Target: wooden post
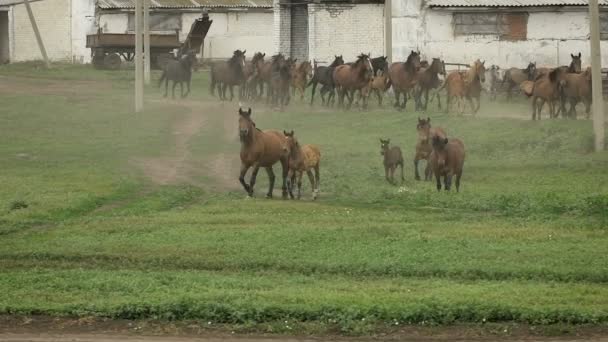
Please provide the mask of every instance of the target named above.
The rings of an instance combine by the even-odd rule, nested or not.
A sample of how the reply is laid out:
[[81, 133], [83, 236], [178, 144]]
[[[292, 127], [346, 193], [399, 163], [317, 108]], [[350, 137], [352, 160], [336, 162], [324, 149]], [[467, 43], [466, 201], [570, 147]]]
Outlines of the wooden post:
[[603, 109], [604, 102], [602, 92], [601, 63], [600, 37], [599, 26], [599, 11], [598, 0], [589, 0], [590, 28], [590, 45], [592, 68], [592, 100], [593, 124], [595, 139], [595, 151], [603, 151], [605, 146], [605, 126], [604, 128], [605, 115]]
[[143, 111], [143, 38], [142, 32], [143, 24], [142, 20], [143, 8], [142, 0], [136, 0], [135, 3], [135, 111], [139, 112]]
[[392, 0], [385, 0], [385, 9], [384, 13], [385, 17], [385, 51], [387, 58], [388, 63], [392, 63], [393, 60], [392, 55]]
[[150, 33], [149, 16], [150, 0], [143, 0], [143, 19], [144, 41], [144, 81], [146, 85], [150, 85], [151, 54], [150, 49]]
[[36, 22], [30, 5], [29, 0], [24, 0], [23, 2], [25, 5], [31, 25], [35, 35], [37, 42], [39, 48], [45, 63], [47, 69], [48, 68], [50, 67], [50, 65], [46, 51]]

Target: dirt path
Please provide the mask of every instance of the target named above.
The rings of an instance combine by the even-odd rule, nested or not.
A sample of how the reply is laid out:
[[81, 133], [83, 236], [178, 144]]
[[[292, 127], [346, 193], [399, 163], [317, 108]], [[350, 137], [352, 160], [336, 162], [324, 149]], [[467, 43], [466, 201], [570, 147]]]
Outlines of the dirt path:
[[[190, 147], [191, 140], [198, 134], [216, 134], [215, 130], [219, 129], [223, 130], [219, 144], [230, 143], [230, 139], [236, 137], [236, 128], [233, 120], [229, 120], [229, 115], [226, 108], [220, 105], [188, 100], [175, 101], [175, 106], [187, 107], [188, 111], [185, 115], [176, 117], [172, 125], [172, 132], [174, 137], [172, 153], [168, 156], [162, 156], [150, 158], [133, 158], [134, 164], [141, 169], [146, 177], [154, 183], [159, 185], [176, 184], [188, 184], [203, 187], [201, 177], [205, 176], [212, 179], [214, 188], [221, 190], [231, 190], [236, 188], [235, 178], [238, 173], [237, 154], [228, 154], [220, 152], [207, 155], [199, 155], [193, 156]], [[217, 128], [212, 116], [222, 116], [222, 124]], [[167, 104], [167, 101], [154, 101], [158, 103]]]

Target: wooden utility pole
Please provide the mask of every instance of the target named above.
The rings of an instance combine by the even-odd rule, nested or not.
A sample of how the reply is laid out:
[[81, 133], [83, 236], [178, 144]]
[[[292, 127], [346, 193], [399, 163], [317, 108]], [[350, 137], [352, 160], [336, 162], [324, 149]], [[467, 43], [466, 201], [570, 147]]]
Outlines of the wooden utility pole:
[[393, 59], [392, 56], [392, 0], [385, 0], [385, 9], [384, 13], [385, 17], [385, 52], [387, 57], [387, 61], [391, 64]]
[[150, 5], [150, 0], [143, 0], [143, 19], [144, 41], [144, 81], [146, 85], [150, 85], [150, 71], [151, 67], [150, 37], [149, 11]]
[[135, 3], [135, 111], [139, 112], [143, 111], [143, 95], [144, 91], [143, 86], [143, 34], [142, 30], [143, 26], [142, 18], [143, 10], [143, 0], [136, 0]]
[[30, 5], [29, 0], [24, 0], [23, 2], [26, 8], [32, 28], [34, 32], [37, 42], [39, 48], [45, 63], [46, 67], [47, 68], [51, 67], [50, 66], [49, 60], [42, 39], [36, 22]]
[[590, 28], [590, 45], [592, 68], [592, 100], [593, 122], [595, 141], [595, 151], [603, 151], [605, 146], [605, 126], [604, 128], [605, 115], [603, 109], [603, 104], [601, 68], [600, 31], [599, 33], [599, 11], [598, 0], [589, 0]]

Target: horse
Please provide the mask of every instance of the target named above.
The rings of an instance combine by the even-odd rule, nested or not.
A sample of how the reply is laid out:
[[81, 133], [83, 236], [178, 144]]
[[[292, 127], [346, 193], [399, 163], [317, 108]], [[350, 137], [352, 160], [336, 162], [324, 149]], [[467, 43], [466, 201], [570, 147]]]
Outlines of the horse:
[[504, 87], [505, 83], [507, 83], [507, 100], [510, 100], [512, 97], [512, 89], [527, 80], [532, 81], [536, 78], [537, 74], [536, 62], [529, 62], [528, 66], [524, 69], [512, 68], [506, 70], [500, 87]]
[[[342, 108], [344, 105], [344, 97], [348, 95], [349, 101], [348, 108], [350, 108], [354, 99], [354, 93], [356, 90], [360, 90], [366, 87], [373, 75], [373, 68], [369, 58], [369, 54], [360, 54], [352, 65], [341, 65], [335, 68], [333, 72], [334, 85], [338, 88], [339, 96], [339, 104]], [[366, 107], [366, 100], [364, 100], [363, 106]]]
[[289, 94], [289, 88], [291, 77], [291, 70], [295, 60], [288, 58], [286, 59], [280, 52], [279, 54], [272, 56], [272, 63], [271, 82], [268, 90], [271, 100], [272, 106], [279, 106], [282, 111], [283, 107], [288, 104], [290, 99]]
[[308, 61], [303, 61], [305, 62], [295, 64], [291, 74], [291, 81], [292, 93], [294, 97], [297, 89], [300, 94], [301, 101], [304, 101], [304, 97], [305, 91], [309, 78], [312, 78], [313, 74], [313, 68], [312, 64]]
[[[420, 69], [416, 74], [417, 83], [415, 91], [416, 110], [427, 110], [429, 98], [429, 90], [440, 87], [441, 83], [438, 75], [445, 75], [445, 64], [440, 58], [433, 58], [432, 63], [428, 67]], [[422, 103], [422, 95], [424, 92], [425, 102], [423, 107]], [[440, 99], [439, 102], [439, 107], [440, 106]]]
[[382, 108], [382, 104], [384, 95], [391, 85], [388, 75], [387, 71], [384, 72], [380, 71], [378, 75], [371, 78], [367, 87], [362, 90], [362, 96], [367, 97], [372, 93], [376, 94], [378, 101], [378, 105]]
[[[241, 164], [239, 180], [249, 197], [253, 197], [256, 178], [260, 167], [265, 168], [269, 178], [269, 189], [266, 198], [272, 198], [275, 179], [275, 175], [273, 169], [273, 165], [280, 161], [282, 168], [282, 195], [284, 199], [287, 198], [287, 192], [286, 183], [288, 168], [288, 157], [287, 148], [283, 134], [279, 131], [269, 130], [263, 131], [257, 128], [251, 117], [251, 107], [246, 112], [239, 108], [239, 136], [241, 144], [240, 156]], [[245, 181], [245, 175], [250, 168], [253, 168], [249, 185]]]
[[576, 106], [578, 102], [583, 102], [585, 106], [586, 119], [589, 119], [592, 99], [592, 91], [591, 79], [592, 75], [590, 67], [585, 70], [585, 71], [579, 74], [575, 73], [568, 73], [564, 74], [562, 79], [559, 84], [561, 108], [562, 116], [566, 116], [566, 111], [565, 104], [567, 100], [570, 104], [570, 108], [567, 114], [570, 118], [576, 119]]
[[441, 127], [431, 128], [431, 120], [429, 116], [426, 120], [419, 117], [416, 129], [418, 134], [417, 143], [415, 149], [414, 165], [415, 171], [415, 179], [420, 181], [420, 177], [418, 169], [419, 160], [426, 160], [425, 177], [425, 181], [431, 179], [432, 174], [429, 161], [429, 158], [432, 152], [432, 146], [431, 144], [433, 137], [437, 136], [445, 139], [447, 136], [446, 132]]
[[387, 181], [391, 184], [395, 185], [396, 183], [394, 180], [394, 171], [399, 165], [401, 169], [401, 181], [404, 182], [404, 161], [401, 150], [398, 146], [389, 147], [390, 143], [390, 139], [385, 140], [380, 138], [381, 148], [380, 154], [383, 156], [383, 163], [385, 170], [385, 177]]
[[489, 92], [491, 101], [495, 101], [496, 99], [499, 88], [500, 75], [499, 73], [500, 67], [496, 65], [492, 65], [488, 71], [487, 69], [487, 73], [489, 73], [489, 77], [485, 77], [487, 79], [489, 78], [489, 84], [485, 83], [483, 84], [487, 86], [485, 86], [485, 90]]
[[[446, 114], [449, 110], [450, 102], [453, 97], [458, 98], [461, 102], [465, 97], [470, 104], [473, 114], [476, 114], [480, 107], [480, 99], [482, 87], [482, 82], [485, 82], [485, 74], [486, 70], [483, 62], [478, 59], [474, 62], [473, 62], [468, 70], [463, 72], [457, 71], [450, 73], [447, 77], [443, 87], [447, 87], [447, 99]], [[464, 104], [462, 103], [461, 113], [464, 113]], [[474, 105], [473, 99], [477, 99], [477, 106]]]
[[246, 50], [243, 51], [239, 50], [235, 50], [232, 57], [227, 61], [213, 63], [211, 67], [211, 80], [210, 89], [211, 95], [214, 95], [214, 90], [217, 83], [218, 86], [220, 99], [226, 100], [226, 88], [229, 87], [230, 91], [230, 102], [234, 97], [233, 90], [233, 86], [241, 86], [245, 80], [245, 71], [246, 67], [245, 60], [245, 56]]
[[538, 119], [540, 120], [542, 108], [547, 101], [549, 105], [550, 115], [552, 119], [555, 115], [555, 103], [560, 97], [560, 92], [559, 85], [565, 72], [562, 68], [557, 68], [546, 74], [542, 74], [535, 80], [531, 90], [525, 94], [529, 97], [533, 97], [532, 104], [533, 111], [532, 114], [532, 120], [536, 120], [537, 113], [538, 111]]
[[[420, 66], [420, 53], [412, 50], [405, 63], [401, 62], [392, 63], [389, 68], [389, 76], [396, 100], [394, 107], [404, 110], [406, 108], [408, 93], [415, 86], [416, 80], [416, 74]], [[403, 104], [400, 104], [400, 95], [403, 94]]]
[[[184, 98], [190, 93], [192, 72], [196, 71], [197, 65], [196, 53], [193, 51], [189, 51], [177, 60], [169, 60], [164, 68], [158, 83], [159, 88], [161, 87], [163, 80], [165, 83], [165, 90], [164, 97], [167, 97], [168, 93], [168, 84], [171, 79], [172, 83], [172, 98], [175, 99], [175, 89], [177, 84], [179, 84], [181, 97]], [[186, 83], [187, 89], [185, 94], [183, 88], [183, 83]]]
[[258, 75], [259, 65], [264, 63], [265, 53], [258, 52], [253, 55], [251, 61], [245, 63], [244, 82], [241, 88], [241, 98], [253, 100], [257, 97], [257, 93]]
[[[306, 172], [311, 183], [312, 195], [314, 201], [317, 197], [319, 192], [320, 178], [320, 173], [319, 169], [321, 156], [320, 148], [316, 145], [300, 145], [292, 130], [291, 132], [284, 131], [288, 152], [289, 150], [287, 185], [289, 196], [294, 199], [293, 191], [293, 186], [297, 180], [297, 199], [301, 199], [302, 174]], [[315, 171], [313, 176], [312, 170]]]
[[318, 83], [321, 83], [323, 87], [320, 92], [322, 100], [322, 104], [325, 104], [324, 93], [330, 92], [327, 102], [328, 105], [330, 100], [334, 94], [334, 87], [333, 72], [335, 68], [339, 66], [344, 64], [344, 59], [343, 61], [342, 55], [336, 55], [332, 63], [328, 66], [318, 66], [316, 61], [314, 61], [314, 71], [313, 76], [307, 85], [307, 87], [312, 86], [312, 92], [310, 105], [312, 106], [314, 102], [314, 97], [316, 88]]
[[373, 70], [373, 75], [376, 76], [378, 75], [378, 72], [383, 72], [385, 75], [388, 68], [388, 57], [386, 56], [379, 56], [381, 57], [371, 58], [370, 60]]
[[459, 192], [460, 180], [462, 175], [465, 158], [465, 154], [464, 145], [462, 141], [458, 139], [450, 139], [438, 136], [434, 136], [432, 139], [432, 152], [430, 158], [431, 167], [436, 179], [437, 190], [440, 191], [442, 186], [441, 181], [441, 177], [444, 176], [444, 187], [446, 191], [450, 191], [452, 182], [452, 178], [455, 174], [456, 178], [455, 184], [457, 192]]

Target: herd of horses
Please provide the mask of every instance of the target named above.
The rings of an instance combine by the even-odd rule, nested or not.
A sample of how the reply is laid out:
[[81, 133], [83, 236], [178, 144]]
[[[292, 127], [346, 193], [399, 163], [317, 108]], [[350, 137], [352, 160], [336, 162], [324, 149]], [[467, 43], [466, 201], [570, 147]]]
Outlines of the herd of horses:
[[[481, 94], [485, 91], [490, 94], [490, 100], [495, 100], [499, 91], [505, 91], [507, 99], [511, 99], [514, 88], [532, 99], [532, 119], [540, 119], [540, 112], [546, 103], [549, 108], [550, 118], [563, 117], [576, 118], [576, 104], [583, 102], [588, 119], [591, 105], [591, 68], [581, 69], [581, 54], [571, 54], [572, 61], [569, 65], [550, 68], [537, 66], [531, 62], [524, 69], [512, 68], [505, 71], [502, 77], [500, 67], [493, 65], [487, 68], [484, 61], [476, 60], [465, 70], [446, 73], [445, 62], [438, 58], [432, 58], [430, 62], [421, 59], [420, 52], [412, 50], [404, 62], [388, 63], [387, 58], [383, 56], [373, 58], [368, 54], [361, 54], [352, 62], [345, 62], [341, 55], [337, 55], [328, 66], [320, 66], [317, 61], [301, 61], [278, 53], [267, 60], [264, 53], [255, 53], [249, 61], [246, 57], [246, 51], [236, 50], [230, 59], [212, 63], [210, 69], [210, 91], [212, 95], [217, 94], [221, 100], [231, 100], [235, 97], [234, 86], [239, 88], [239, 100], [261, 100], [265, 97], [268, 104], [283, 109], [297, 92], [302, 102], [307, 88], [311, 88], [310, 104], [313, 105], [318, 86], [322, 105], [349, 108], [355, 104], [366, 108], [370, 97], [375, 95], [380, 107], [386, 94], [391, 88], [395, 98], [394, 106], [400, 110], [405, 110], [408, 100], [413, 98], [415, 111], [427, 111], [430, 99], [436, 99], [438, 109], [442, 110], [440, 94], [445, 90], [446, 96], [445, 112], [455, 109], [459, 113], [464, 113], [467, 101], [473, 114], [479, 111]], [[173, 80], [173, 95], [179, 82], [183, 98], [189, 93], [192, 71], [197, 65], [194, 53], [187, 53], [177, 59], [169, 62], [165, 68], [160, 82], [165, 81], [165, 97], [168, 92], [168, 81]], [[186, 83], [187, 90], [184, 94], [182, 83]]]
[[[321, 152], [318, 145], [306, 144], [300, 144], [293, 131], [264, 130], [258, 129], [252, 118], [251, 107], [246, 111], [239, 108], [239, 117], [238, 122], [241, 147], [240, 154], [241, 163], [239, 181], [248, 195], [253, 196], [258, 173], [261, 167], [266, 170], [269, 180], [269, 186], [266, 198], [272, 198], [276, 177], [272, 166], [277, 163], [281, 163], [282, 179], [282, 198], [301, 198], [302, 177], [305, 171], [311, 184], [312, 200], [316, 199], [319, 193], [320, 183], [320, 170]], [[431, 128], [431, 118], [424, 119], [418, 118], [417, 128], [418, 138], [414, 163], [416, 180], [420, 180], [418, 165], [420, 160], [426, 160], [425, 181], [435, 176], [438, 192], [442, 189], [442, 178], [444, 190], [450, 191], [453, 177], [455, 177], [455, 189], [459, 192], [465, 157], [464, 145], [462, 141], [456, 138], [448, 138], [444, 128]], [[400, 146], [390, 146], [390, 139], [380, 139], [386, 180], [391, 184], [395, 184], [394, 173], [397, 167], [401, 167], [401, 181], [404, 182], [404, 161]], [[245, 177], [250, 168], [252, 169], [249, 183], [247, 183]], [[297, 185], [297, 196], [292, 192]]]

